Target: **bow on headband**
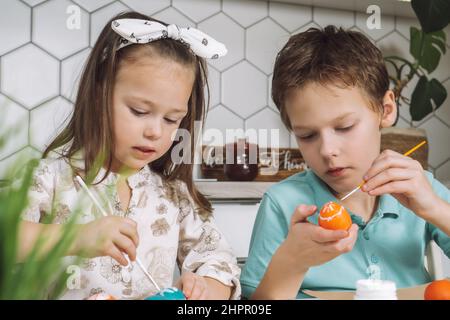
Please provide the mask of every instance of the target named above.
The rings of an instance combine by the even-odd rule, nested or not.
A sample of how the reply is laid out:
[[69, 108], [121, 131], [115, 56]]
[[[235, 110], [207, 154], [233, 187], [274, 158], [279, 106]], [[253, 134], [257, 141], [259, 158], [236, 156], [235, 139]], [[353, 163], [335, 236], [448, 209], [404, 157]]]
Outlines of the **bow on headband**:
[[158, 22], [139, 19], [119, 19], [112, 22], [112, 29], [123, 38], [119, 47], [120, 49], [131, 44], [142, 44], [165, 38], [170, 38], [181, 42], [189, 46], [192, 51], [197, 55], [204, 58], [216, 59], [228, 53], [225, 45], [219, 42], [197, 29], [189, 27], [185, 28], [172, 24], [166, 26]]

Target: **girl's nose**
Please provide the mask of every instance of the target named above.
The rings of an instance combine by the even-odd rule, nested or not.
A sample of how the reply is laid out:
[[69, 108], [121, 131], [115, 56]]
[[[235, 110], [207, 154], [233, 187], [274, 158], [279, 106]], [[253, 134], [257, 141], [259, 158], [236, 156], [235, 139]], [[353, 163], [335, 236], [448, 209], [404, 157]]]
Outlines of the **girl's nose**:
[[162, 135], [163, 130], [162, 128], [162, 124], [160, 120], [155, 119], [154, 121], [150, 121], [146, 126], [144, 132], [144, 136], [150, 139], [154, 140], [159, 139]]

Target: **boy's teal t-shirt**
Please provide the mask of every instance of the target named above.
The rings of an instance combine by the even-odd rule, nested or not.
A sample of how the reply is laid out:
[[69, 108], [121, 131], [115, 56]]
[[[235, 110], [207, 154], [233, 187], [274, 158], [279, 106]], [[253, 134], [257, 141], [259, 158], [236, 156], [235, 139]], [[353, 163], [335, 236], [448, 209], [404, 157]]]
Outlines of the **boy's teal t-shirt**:
[[[378, 208], [373, 217], [366, 225], [357, 213], [350, 212], [353, 222], [359, 225], [358, 238], [353, 250], [319, 266], [310, 268], [305, 277], [300, 290], [340, 291], [347, 290], [355, 290], [356, 281], [360, 279], [375, 278], [394, 281], [398, 288], [414, 286], [432, 281], [424, 265], [426, 245], [433, 239], [449, 258], [450, 256], [450, 237], [403, 206], [391, 195], [382, 195], [379, 200]], [[242, 296], [249, 298], [260, 282], [274, 253], [287, 236], [291, 217], [296, 207], [300, 204], [316, 205], [320, 209], [327, 201], [338, 201], [320, 178], [309, 170], [291, 176], [269, 188], [264, 195], [258, 211], [253, 230], [248, 258], [241, 274]], [[436, 194], [445, 201], [450, 202], [450, 191], [433, 177], [431, 173], [425, 172]], [[318, 212], [308, 218], [309, 222], [318, 224]], [[300, 291], [297, 298], [307, 297]]]

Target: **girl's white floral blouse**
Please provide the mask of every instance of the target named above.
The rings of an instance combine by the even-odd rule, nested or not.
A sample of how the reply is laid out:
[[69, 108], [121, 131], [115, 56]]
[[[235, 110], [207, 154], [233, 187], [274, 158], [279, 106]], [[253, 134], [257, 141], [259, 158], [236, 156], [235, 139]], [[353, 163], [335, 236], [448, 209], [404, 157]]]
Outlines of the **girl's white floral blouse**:
[[[185, 183], [178, 180], [174, 182], [167, 182], [162, 177], [146, 166], [137, 173], [131, 176], [127, 180], [132, 192], [128, 209], [125, 213], [121, 208], [116, 189], [117, 174], [110, 173], [104, 181], [97, 185], [91, 185], [90, 189], [102, 203], [106, 210], [117, 216], [125, 216], [137, 222], [139, 238], [138, 256], [161, 289], [173, 286], [175, 269], [177, 265], [181, 272], [190, 271], [202, 276], [211, 277], [232, 288], [232, 299], [239, 299], [241, 290], [239, 282], [240, 271], [231, 248], [215, 224], [213, 217], [206, 219], [199, 216]], [[34, 181], [30, 193], [30, 204], [24, 215], [24, 219], [38, 223], [55, 208], [56, 212], [54, 223], [63, 223], [78, 210], [80, 223], [86, 223], [101, 217], [100, 212], [74, 179], [73, 172], [67, 160], [60, 159], [42, 159], [35, 173]], [[138, 266], [133, 262], [126, 267], [122, 266], [109, 256], [84, 259], [79, 267], [79, 279], [70, 284], [61, 299], [85, 299], [95, 294], [103, 292], [114, 296], [119, 299], [142, 299], [158, 292], [155, 287]], [[96, 178], [103, 177], [105, 172], [103, 168]], [[73, 261], [72, 257], [64, 260]]]

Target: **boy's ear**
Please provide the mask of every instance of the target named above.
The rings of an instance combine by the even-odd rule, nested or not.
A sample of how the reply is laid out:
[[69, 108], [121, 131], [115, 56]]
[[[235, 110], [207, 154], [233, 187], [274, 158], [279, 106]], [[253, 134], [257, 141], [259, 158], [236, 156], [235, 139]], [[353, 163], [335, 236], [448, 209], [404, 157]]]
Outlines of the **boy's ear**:
[[383, 114], [381, 118], [380, 128], [386, 128], [392, 126], [397, 118], [397, 113], [398, 111], [397, 106], [395, 100], [395, 95], [393, 91], [391, 90], [387, 90], [383, 98]]

